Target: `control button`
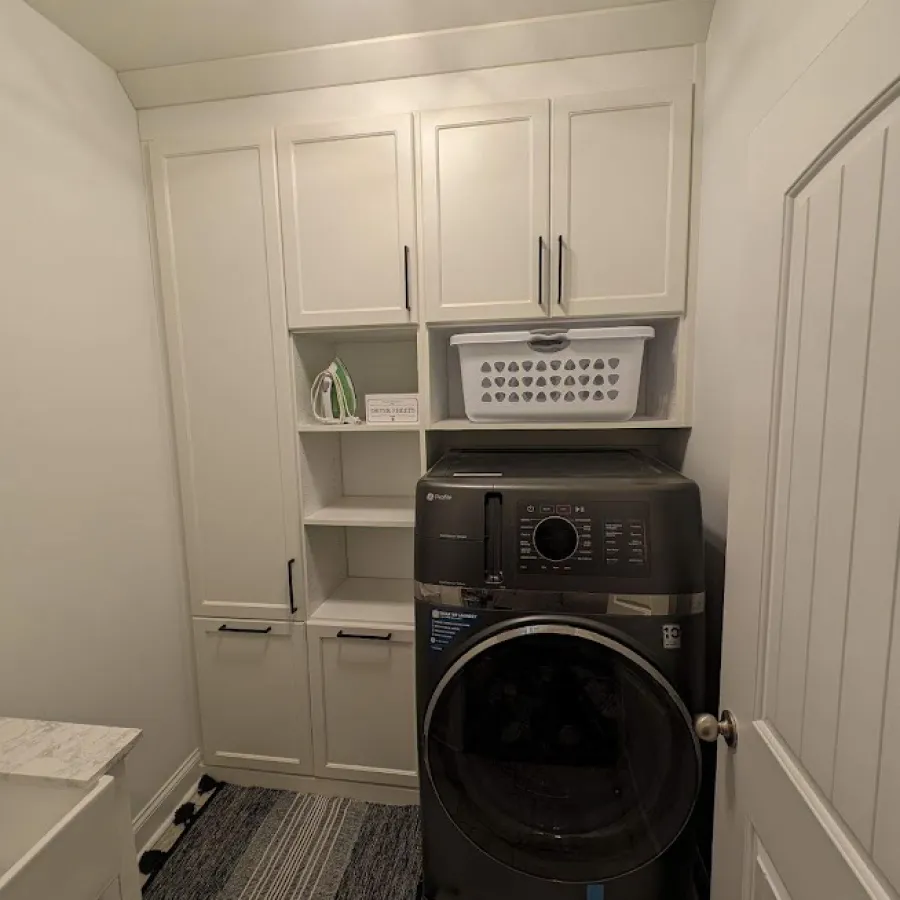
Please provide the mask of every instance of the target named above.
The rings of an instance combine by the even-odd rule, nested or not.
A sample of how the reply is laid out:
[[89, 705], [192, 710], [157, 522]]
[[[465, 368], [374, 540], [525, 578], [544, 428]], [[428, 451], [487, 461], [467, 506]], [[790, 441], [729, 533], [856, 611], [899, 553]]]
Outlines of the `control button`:
[[574, 511], [576, 515], [581, 514], [585, 514], [586, 510], [585, 506], [581, 505], [575, 505]]
[[557, 505], [555, 510], [557, 515], [564, 516], [568, 516], [572, 514], [572, 506], [567, 504], [562, 505]]
[[585, 549], [589, 549], [592, 547], [592, 543], [590, 539], [586, 539], [582, 540], [581, 546]]
[[535, 505], [531, 504], [530, 504], [526, 506], [526, 511], [529, 513], [534, 513], [536, 509]]
[[549, 514], [552, 515], [555, 511], [554, 506], [550, 505], [540, 505], [540, 513], [545, 515]]
[[569, 558], [574, 554], [578, 546], [578, 535], [574, 526], [566, 519], [555, 516], [545, 519], [536, 526], [533, 537], [533, 542], [536, 550], [543, 558], [554, 561], [561, 561]]

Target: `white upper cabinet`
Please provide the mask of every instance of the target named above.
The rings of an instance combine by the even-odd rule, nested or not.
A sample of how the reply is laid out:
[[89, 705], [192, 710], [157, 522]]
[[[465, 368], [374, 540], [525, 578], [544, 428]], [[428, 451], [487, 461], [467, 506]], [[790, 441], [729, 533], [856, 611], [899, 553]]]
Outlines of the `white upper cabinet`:
[[650, 88], [557, 100], [553, 104], [552, 225], [552, 314], [575, 316], [682, 313], [685, 309], [692, 126], [692, 90], [691, 86]]
[[[299, 521], [293, 409], [278, 228], [274, 139], [268, 133], [206, 143], [151, 145], [151, 166], [186, 539], [192, 611], [196, 614], [236, 618], [287, 619], [291, 614], [288, 561], [299, 556]], [[293, 573], [295, 585], [303, 584], [302, 572]]]
[[415, 321], [416, 212], [415, 208], [412, 116], [403, 115], [388, 118], [279, 128], [277, 132], [279, 176], [289, 323], [290, 328], [393, 324]]
[[431, 321], [495, 320], [534, 317], [548, 306], [549, 144], [549, 104], [548, 100], [421, 113], [421, 128], [424, 291], [427, 299], [427, 317]]

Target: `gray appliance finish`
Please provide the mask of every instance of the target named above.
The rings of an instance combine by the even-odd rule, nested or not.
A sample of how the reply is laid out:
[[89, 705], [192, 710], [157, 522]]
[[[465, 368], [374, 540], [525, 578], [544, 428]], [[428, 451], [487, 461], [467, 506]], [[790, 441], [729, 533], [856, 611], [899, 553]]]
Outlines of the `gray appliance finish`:
[[697, 857], [697, 804], [703, 778], [701, 752], [692, 721], [703, 710], [705, 629], [702, 526], [698, 488], [693, 482], [655, 460], [635, 452], [611, 451], [486, 452], [448, 453], [419, 481], [416, 500], [416, 656], [425, 900], [492, 900], [498, 896], [529, 900], [681, 900], [692, 895], [692, 870]]

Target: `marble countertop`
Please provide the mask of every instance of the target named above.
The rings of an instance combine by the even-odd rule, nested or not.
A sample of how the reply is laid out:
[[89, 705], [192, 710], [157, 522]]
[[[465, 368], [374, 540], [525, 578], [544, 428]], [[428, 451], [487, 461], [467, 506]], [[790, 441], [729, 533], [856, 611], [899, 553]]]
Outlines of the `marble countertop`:
[[126, 756], [140, 738], [142, 732], [137, 729], [111, 727], [0, 717], [0, 780], [32, 781], [36, 779], [76, 786], [88, 786], [105, 774]]

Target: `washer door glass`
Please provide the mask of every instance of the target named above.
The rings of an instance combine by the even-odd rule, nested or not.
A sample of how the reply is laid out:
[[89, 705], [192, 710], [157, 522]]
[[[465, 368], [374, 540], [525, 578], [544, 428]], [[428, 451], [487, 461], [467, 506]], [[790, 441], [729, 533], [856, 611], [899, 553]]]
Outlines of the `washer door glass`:
[[539, 624], [502, 631], [472, 648], [450, 668], [432, 698], [424, 723], [427, 772], [446, 811], [466, 836], [491, 857], [521, 872], [557, 881], [601, 882], [622, 876], [650, 862], [670, 846], [688, 822], [699, 791], [700, 755], [690, 716], [673, 689], [651, 665], [627, 647], [600, 633], [566, 624]]

